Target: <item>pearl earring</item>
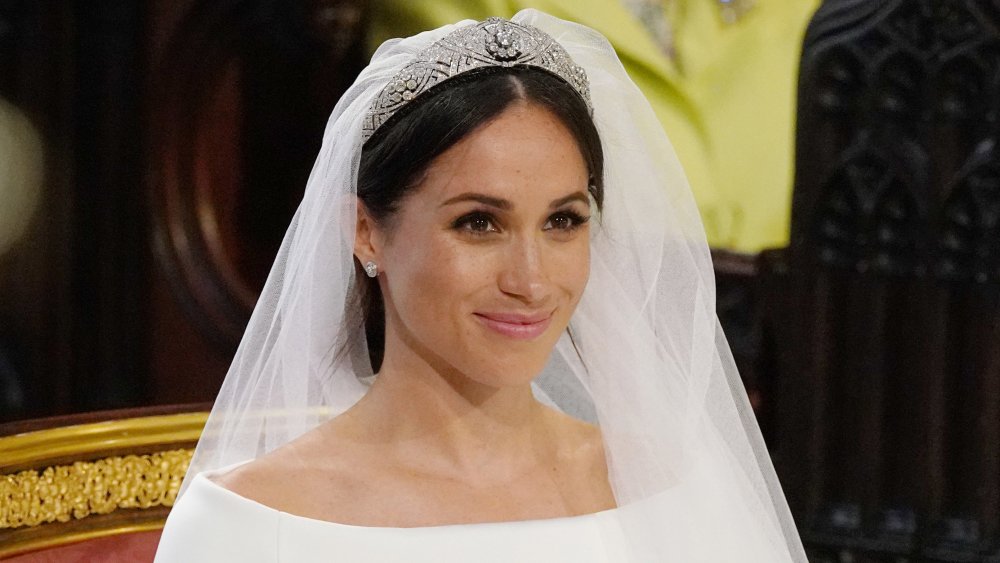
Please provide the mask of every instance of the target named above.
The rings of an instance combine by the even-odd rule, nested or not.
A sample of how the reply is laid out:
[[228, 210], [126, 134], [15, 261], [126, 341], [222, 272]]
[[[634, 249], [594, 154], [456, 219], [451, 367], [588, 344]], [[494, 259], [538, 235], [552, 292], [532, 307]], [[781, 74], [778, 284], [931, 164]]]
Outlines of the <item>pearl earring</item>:
[[378, 274], [378, 267], [376, 263], [372, 261], [368, 261], [364, 266], [364, 269], [368, 277], [375, 278]]

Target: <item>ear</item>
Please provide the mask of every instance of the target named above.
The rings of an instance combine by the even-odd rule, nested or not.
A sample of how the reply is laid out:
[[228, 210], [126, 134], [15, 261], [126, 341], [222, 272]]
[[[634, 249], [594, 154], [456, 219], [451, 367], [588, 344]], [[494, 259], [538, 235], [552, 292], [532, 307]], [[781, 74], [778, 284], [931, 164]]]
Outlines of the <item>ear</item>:
[[357, 207], [356, 234], [354, 246], [354, 253], [362, 265], [369, 261], [373, 261], [379, 264], [382, 244], [382, 237], [377, 225], [360, 198], [357, 198]]

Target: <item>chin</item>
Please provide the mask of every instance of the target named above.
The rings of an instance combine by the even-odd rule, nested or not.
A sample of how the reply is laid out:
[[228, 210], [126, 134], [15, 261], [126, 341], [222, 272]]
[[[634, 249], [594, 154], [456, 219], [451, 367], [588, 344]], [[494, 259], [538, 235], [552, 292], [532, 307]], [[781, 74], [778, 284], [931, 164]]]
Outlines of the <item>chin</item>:
[[555, 347], [555, 339], [543, 336], [533, 342], [517, 342], [505, 341], [501, 338], [489, 338], [477, 346], [481, 350], [487, 350], [475, 363], [462, 371], [480, 383], [496, 387], [515, 387], [529, 384], [544, 370]]

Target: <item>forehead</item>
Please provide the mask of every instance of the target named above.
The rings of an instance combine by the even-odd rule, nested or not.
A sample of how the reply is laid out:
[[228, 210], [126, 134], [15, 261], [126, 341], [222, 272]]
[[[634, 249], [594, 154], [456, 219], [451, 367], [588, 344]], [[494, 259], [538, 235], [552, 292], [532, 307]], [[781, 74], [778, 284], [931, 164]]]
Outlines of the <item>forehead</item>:
[[508, 108], [496, 118], [474, 131], [436, 158], [430, 165], [418, 192], [431, 199], [447, 198], [464, 191], [472, 191], [513, 200], [515, 204], [522, 200], [542, 199], [546, 201], [586, 187], [589, 174], [577, 142], [567, 127], [551, 111], [534, 104], [519, 103]]

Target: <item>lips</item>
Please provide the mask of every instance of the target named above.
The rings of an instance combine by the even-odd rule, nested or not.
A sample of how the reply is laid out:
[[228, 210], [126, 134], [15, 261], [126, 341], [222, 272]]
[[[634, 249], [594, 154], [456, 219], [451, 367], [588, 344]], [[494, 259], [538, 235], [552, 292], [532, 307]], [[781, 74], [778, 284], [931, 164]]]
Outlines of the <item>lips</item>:
[[529, 314], [498, 312], [489, 312], [487, 313], [475, 313], [476, 318], [488, 328], [504, 336], [518, 340], [533, 340], [545, 332], [551, 322], [552, 312], [528, 313]]

